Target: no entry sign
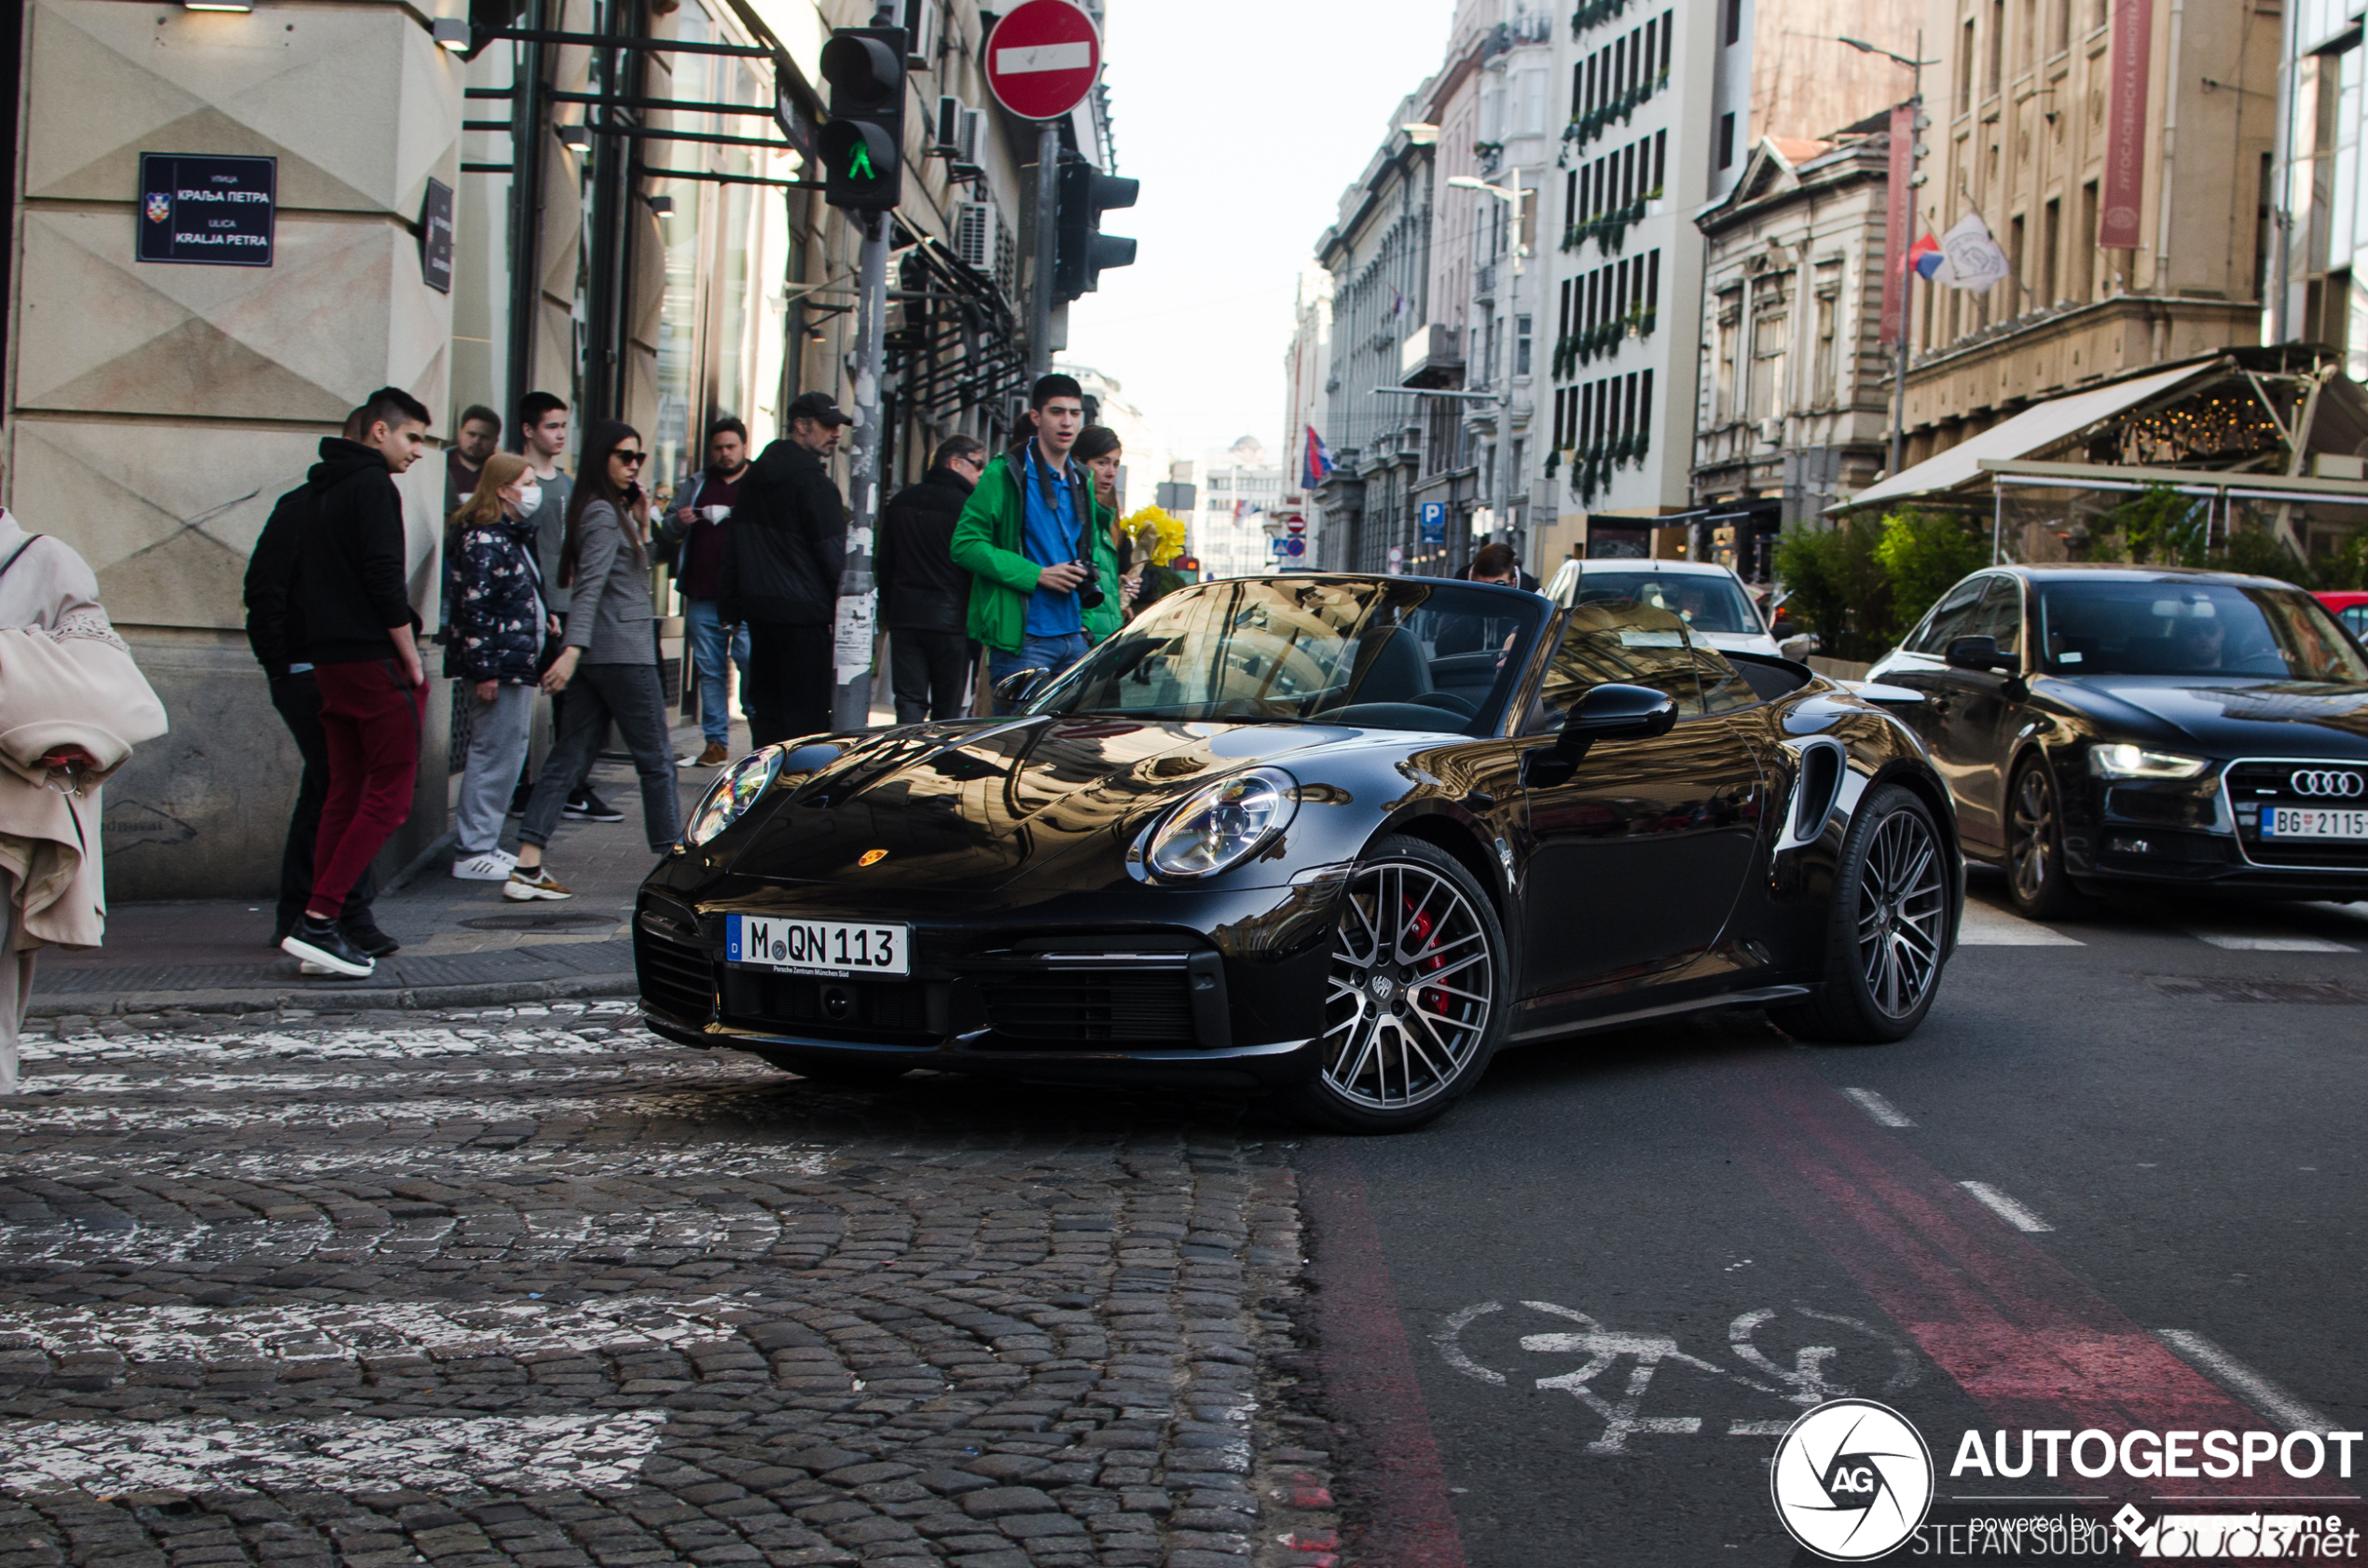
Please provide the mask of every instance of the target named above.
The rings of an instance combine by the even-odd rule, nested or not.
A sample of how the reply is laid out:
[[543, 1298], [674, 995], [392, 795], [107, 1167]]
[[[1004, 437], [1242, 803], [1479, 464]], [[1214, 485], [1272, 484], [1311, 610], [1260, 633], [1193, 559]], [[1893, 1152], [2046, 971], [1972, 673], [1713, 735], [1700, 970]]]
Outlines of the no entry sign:
[[995, 98], [1012, 114], [1033, 120], [1057, 119], [1075, 110], [1092, 89], [1100, 66], [1100, 41], [1091, 16], [1068, 0], [1026, 0], [998, 21], [988, 43], [987, 80]]

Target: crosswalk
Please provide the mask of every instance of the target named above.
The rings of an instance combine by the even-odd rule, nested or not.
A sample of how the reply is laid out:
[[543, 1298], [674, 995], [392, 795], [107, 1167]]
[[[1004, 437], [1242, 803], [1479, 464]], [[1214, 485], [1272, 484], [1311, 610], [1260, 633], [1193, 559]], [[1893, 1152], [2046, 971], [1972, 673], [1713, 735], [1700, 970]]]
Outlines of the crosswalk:
[[2025, 918], [2007, 906], [2003, 888], [1985, 878], [1970, 886], [1959, 939], [1963, 947], [2081, 947], [2113, 934], [2196, 941], [2225, 951], [2348, 954], [2368, 951], [2368, 903], [2307, 902], [2252, 904], [2240, 901], [2183, 901], [2174, 904], [2115, 902], [2102, 907], [2087, 919], [2053, 926]]

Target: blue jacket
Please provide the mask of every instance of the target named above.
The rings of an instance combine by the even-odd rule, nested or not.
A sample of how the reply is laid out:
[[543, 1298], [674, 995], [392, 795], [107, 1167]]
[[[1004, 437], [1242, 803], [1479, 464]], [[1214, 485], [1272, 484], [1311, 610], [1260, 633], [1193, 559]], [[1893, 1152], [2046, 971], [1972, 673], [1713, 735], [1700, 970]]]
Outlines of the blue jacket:
[[445, 598], [451, 626], [446, 648], [446, 676], [473, 682], [493, 680], [531, 685], [536, 680], [545, 632], [537, 609], [540, 574], [536, 557], [536, 527], [531, 519], [504, 518], [494, 524], [465, 529], [447, 563]]

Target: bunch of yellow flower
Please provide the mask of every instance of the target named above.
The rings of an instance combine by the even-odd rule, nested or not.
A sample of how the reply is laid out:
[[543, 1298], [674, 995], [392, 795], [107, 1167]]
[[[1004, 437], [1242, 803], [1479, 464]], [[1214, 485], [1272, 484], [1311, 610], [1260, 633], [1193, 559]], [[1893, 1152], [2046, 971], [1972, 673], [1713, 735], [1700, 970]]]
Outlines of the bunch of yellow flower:
[[1129, 537], [1138, 539], [1145, 529], [1156, 529], [1158, 546], [1154, 558], [1163, 565], [1170, 562], [1186, 552], [1186, 522], [1153, 504], [1141, 508], [1122, 519], [1121, 525]]

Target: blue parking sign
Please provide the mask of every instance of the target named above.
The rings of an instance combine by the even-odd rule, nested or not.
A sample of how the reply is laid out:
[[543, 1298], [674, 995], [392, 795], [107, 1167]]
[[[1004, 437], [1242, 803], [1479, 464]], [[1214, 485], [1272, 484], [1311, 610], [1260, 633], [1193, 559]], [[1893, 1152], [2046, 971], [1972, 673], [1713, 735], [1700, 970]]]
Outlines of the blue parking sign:
[[1446, 506], [1440, 502], [1421, 502], [1419, 516], [1422, 542], [1427, 543], [1443, 543], [1446, 524]]

